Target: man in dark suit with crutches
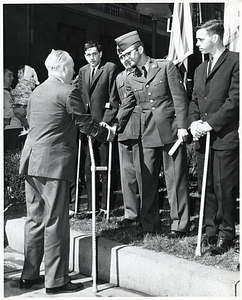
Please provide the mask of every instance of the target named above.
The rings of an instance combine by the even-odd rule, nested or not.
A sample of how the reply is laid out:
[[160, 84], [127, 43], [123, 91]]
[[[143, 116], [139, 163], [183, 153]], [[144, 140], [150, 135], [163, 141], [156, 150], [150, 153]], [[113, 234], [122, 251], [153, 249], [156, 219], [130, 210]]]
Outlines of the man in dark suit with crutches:
[[[80, 92], [80, 96], [84, 102], [86, 111], [89, 114], [103, 125], [108, 124], [110, 126], [118, 111], [119, 99], [115, 82], [117, 76], [119, 72], [117, 66], [111, 62], [105, 62], [102, 58], [103, 55], [101, 46], [98, 42], [88, 41], [84, 46], [84, 56], [88, 63], [88, 64], [79, 69], [78, 84], [78, 88]], [[86, 155], [85, 168], [86, 182], [88, 201], [88, 208], [85, 217], [90, 218], [92, 214], [91, 171], [91, 162], [89, 150], [88, 149]], [[104, 144], [97, 141], [93, 141], [93, 148], [96, 164], [102, 166], [107, 166], [108, 162], [108, 143]], [[107, 173], [102, 171], [99, 175], [102, 188], [102, 194], [100, 210], [96, 220], [102, 220], [107, 211]], [[96, 200], [97, 198], [96, 208], [99, 208], [99, 191], [100, 193], [99, 185], [96, 186]], [[74, 90], [72, 95], [79, 94], [78, 91]], [[83, 137], [83, 141], [85, 142], [85, 137]]]
[[212, 246], [211, 251], [211, 255], [217, 255], [222, 254], [227, 251], [233, 246], [233, 240], [235, 236], [235, 213], [236, 199], [238, 196], [239, 172], [239, 138], [238, 134], [239, 120], [239, 54], [235, 52], [230, 51], [224, 47], [223, 42], [224, 27], [221, 21], [217, 20], [210, 20], [198, 26], [196, 34], [197, 41], [197, 45], [202, 54], [209, 54], [209, 60], [204, 62], [196, 68], [194, 79], [194, 89], [189, 110], [189, 117], [191, 125], [191, 133], [196, 141], [196, 150], [198, 169], [198, 178], [200, 182], [202, 181], [205, 149], [205, 135], [210, 132], [210, 142], [204, 218], [204, 222], [206, 227], [206, 242]]

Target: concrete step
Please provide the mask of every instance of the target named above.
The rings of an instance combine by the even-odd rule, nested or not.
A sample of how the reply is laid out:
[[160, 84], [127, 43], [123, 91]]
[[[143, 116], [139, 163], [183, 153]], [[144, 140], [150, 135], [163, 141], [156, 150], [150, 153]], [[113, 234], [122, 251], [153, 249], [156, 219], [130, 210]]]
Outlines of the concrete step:
[[[151, 296], [170, 297], [232, 297], [240, 295], [238, 283], [240, 279], [239, 272], [233, 272], [225, 270], [217, 269], [211, 266], [206, 266], [195, 262], [182, 259], [176, 257], [165, 253], [158, 253], [138, 247], [125, 245], [100, 237], [97, 240], [97, 259], [98, 279], [106, 281], [114, 285], [137, 291]], [[69, 271], [91, 276], [92, 271], [92, 237], [83, 233], [71, 230]], [[13, 249], [23, 253], [24, 236], [24, 218], [7, 220], [6, 226], [6, 230], [9, 246]]]

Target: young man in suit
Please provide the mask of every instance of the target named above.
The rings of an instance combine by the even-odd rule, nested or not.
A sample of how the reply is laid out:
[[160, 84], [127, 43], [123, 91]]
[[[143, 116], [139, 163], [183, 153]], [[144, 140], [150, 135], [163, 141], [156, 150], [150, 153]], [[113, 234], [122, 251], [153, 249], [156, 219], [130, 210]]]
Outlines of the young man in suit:
[[[89, 114], [104, 126], [106, 124], [110, 125], [116, 116], [118, 110], [119, 100], [115, 80], [119, 72], [117, 66], [111, 62], [105, 62], [102, 58], [103, 55], [101, 45], [97, 42], [89, 41], [84, 46], [84, 56], [88, 63], [88, 64], [79, 69], [78, 84], [78, 88], [85, 105], [86, 111]], [[85, 217], [90, 218], [92, 209], [91, 176], [91, 162], [89, 149], [87, 149], [85, 165], [86, 184], [88, 199], [88, 208]], [[108, 162], [108, 143], [104, 144], [97, 141], [93, 141], [93, 147], [96, 165], [107, 166]], [[106, 214], [107, 204], [107, 172], [99, 172], [99, 178], [102, 188], [102, 194], [100, 211], [96, 219], [101, 221]], [[96, 208], [99, 209], [99, 193], [100, 191], [99, 186], [97, 183], [96, 194], [96, 200], [97, 198]], [[80, 93], [74, 90], [73, 95]]]
[[233, 244], [233, 240], [235, 236], [235, 209], [238, 192], [239, 173], [238, 169], [239, 163], [239, 139], [238, 135], [239, 117], [239, 54], [228, 50], [224, 47], [223, 42], [224, 27], [221, 21], [217, 20], [210, 20], [199, 26], [196, 31], [197, 45], [202, 54], [209, 54], [209, 60], [204, 62], [196, 69], [194, 77], [194, 89], [189, 109], [189, 117], [191, 125], [191, 132], [196, 142], [196, 151], [198, 167], [198, 175], [200, 182], [202, 179], [203, 171], [205, 142], [206, 140], [205, 136], [209, 131], [211, 136], [209, 158], [208, 175], [206, 192], [204, 222], [206, 227], [206, 238], [208, 243], [213, 246], [211, 250], [211, 255], [224, 254]]
[[[70, 184], [75, 178], [77, 151], [77, 138], [78, 130], [103, 143], [108, 140], [113, 140], [114, 134], [111, 130], [100, 125], [98, 121], [93, 119], [91, 115], [87, 114], [83, 102], [78, 98], [68, 97], [74, 87], [70, 85], [74, 72], [74, 62], [67, 52], [60, 50], [52, 50], [45, 61], [45, 65], [48, 71], [48, 79], [36, 88], [30, 96], [28, 113], [29, 131], [22, 153], [20, 163], [20, 174], [25, 174], [25, 186], [27, 210], [27, 216], [25, 226], [25, 236], [24, 240], [25, 258], [22, 274], [19, 284], [21, 289], [27, 289], [36, 284], [45, 284], [47, 294], [53, 294], [75, 292], [83, 288], [83, 283], [72, 283], [68, 275], [69, 261], [69, 249], [70, 237], [68, 208], [70, 197]], [[43, 255], [45, 267], [45, 277], [39, 274]]]
[[126, 100], [121, 104], [117, 118], [119, 122], [118, 131], [122, 130], [125, 126], [130, 113], [138, 103], [141, 108], [141, 122], [136, 126], [141, 126], [142, 160], [141, 158], [142, 182], [142, 206], [140, 219], [143, 233], [149, 232], [154, 233], [160, 230], [158, 191], [159, 183], [159, 175], [161, 164], [161, 158], [163, 158], [164, 171], [171, 211], [170, 215], [172, 220], [171, 231], [168, 236], [171, 238], [185, 236], [188, 232], [190, 228], [189, 223], [189, 203], [188, 182], [186, 156], [186, 150], [185, 145], [181, 145], [171, 157], [168, 153], [169, 151], [178, 138], [185, 142], [188, 135], [187, 129], [187, 116], [188, 102], [185, 90], [176, 68], [172, 62], [165, 60], [158, 60], [151, 58], [146, 55], [143, 43], [141, 41], [137, 31], [133, 31], [115, 39], [117, 45], [128, 59], [133, 69], [125, 78], [126, 92]]

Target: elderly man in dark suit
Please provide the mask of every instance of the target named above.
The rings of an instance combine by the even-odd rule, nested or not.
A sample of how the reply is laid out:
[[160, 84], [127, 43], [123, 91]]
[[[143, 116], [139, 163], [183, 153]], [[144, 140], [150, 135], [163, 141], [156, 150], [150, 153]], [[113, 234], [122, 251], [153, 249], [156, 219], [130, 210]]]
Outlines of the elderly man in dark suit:
[[[20, 281], [20, 288], [29, 288], [33, 285], [45, 282], [46, 293], [51, 294], [75, 292], [83, 288], [83, 283], [72, 283], [68, 275], [69, 259], [69, 213], [70, 185], [75, 177], [77, 150], [77, 138], [78, 130], [101, 142], [105, 142], [114, 136], [110, 129], [103, 127], [86, 112], [82, 99], [70, 97], [69, 96], [74, 87], [69, 84], [74, 74], [74, 62], [67, 52], [60, 50], [52, 50], [45, 62], [48, 73], [48, 79], [35, 89], [30, 98], [28, 114], [29, 132], [22, 152], [20, 164], [20, 173], [25, 175], [25, 186], [27, 209], [27, 216], [25, 226], [25, 240], [24, 244], [25, 258], [23, 269]], [[45, 277], [39, 274], [40, 265], [44, 255]]]
[[204, 220], [206, 228], [206, 234], [207, 242], [213, 246], [211, 250], [211, 255], [221, 254], [227, 251], [233, 244], [233, 240], [235, 236], [235, 208], [238, 191], [239, 174], [238, 170], [239, 162], [239, 139], [238, 135], [239, 117], [239, 54], [235, 52], [230, 51], [224, 47], [223, 42], [224, 27], [221, 21], [215, 20], [210, 20], [199, 26], [196, 33], [197, 45], [202, 54], [209, 54], [209, 60], [204, 62], [196, 69], [194, 79], [194, 90], [189, 110], [189, 116], [191, 124], [191, 132], [197, 141], [197, 150], [198, 174], [201, 182], [204, 160], [205, 136], [209, 131], [211, 136], [207, 185], [206, 189], [205, 210]]
[[[89, 114], [103, 125], [107, 124], [110, 125], [115, 117], [117, 113], [119, 103], [119, 99], [115, 82], [117, 76], [119, 72], [117, 66], [111, 62], [105, 62], [102, 58], [102, 50], [101, 45], [97, 42], [89, 41], [84, 46], [84, 55], [88, 63], [88, 64], [79, 69], [78, 84], [78, 90], [74, 90], [72, 94], [75, 98], [76, 94], [83, 99], [86, 111]], [[95, 159], [97, 165], [107, 166], [108, 160], [108, 144], [99, 143], [98, 141], [93, 141], [93, 147]], [[91, 180], [91, 163], [89, 150], [86, 154], [85, 170], [87, 190], [88, 200], [88, 208], [85, 217], [91, 217], [92, 205]], [[102, 185], [102, 194], [100, 211], [97, 217], [97, 220], [102, 220], [106, 213], [107, 205], [106, 201], [107, 199], [107, 176], [106, 172], [101, 172], [99, 177]], [[96, 200], [97, 198], [96, 208], [99, 208], [99, 194], [100, 190], [97, 184], [96, 193]]]
[[[130, 63], [134, 69], [128, 73], [125, 79], [126, 91], [126, 99], [123, 106], [122, 103], [117, 117], [119, 121], [118, 132], [125, 127], [129, 110], [137, 104], [141, 107], [141, 123], [136, 126], [141, 126], [142, 160], [141, 168], [142, 172], [142, 196], [141, 221], [142, 229], [143, 233], [149, 232], [154, 233], [160, 230], [158, 194], [158, 184], [162, 157], [166, 182], [171, 211], [170, 215], [172, 222], [169, 238], [186, 236], [189, 230], [189, 199], [186, 154], [186, 150], [185, 145], [181, 145], [171, 157], [168, 152], [179, 137], [184, 142], [187, 136], [187, 116], [188, 102], [185, 90], [176, 68], [172, 62], [164, 60], [162, 61], [151, 58], [146, 55], [144, 48], [137, 31], [133, 31], [115, 39], [117, 45]], [[123, 112], [127, 109], [127, 113]]]

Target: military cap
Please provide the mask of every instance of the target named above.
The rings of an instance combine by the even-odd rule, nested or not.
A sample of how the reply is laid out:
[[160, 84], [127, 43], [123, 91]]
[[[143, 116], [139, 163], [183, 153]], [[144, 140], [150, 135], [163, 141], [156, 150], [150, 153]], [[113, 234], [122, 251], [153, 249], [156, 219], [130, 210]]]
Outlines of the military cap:
[[117, 43], [117, 50], [119, 50], [121, 52], [125, 51], [127, 49], [134, 44], [138, 42], [141, 42], [141, 40], [137, 31], [133, 31], [119, 37], [115, 39], [116, 45]]

